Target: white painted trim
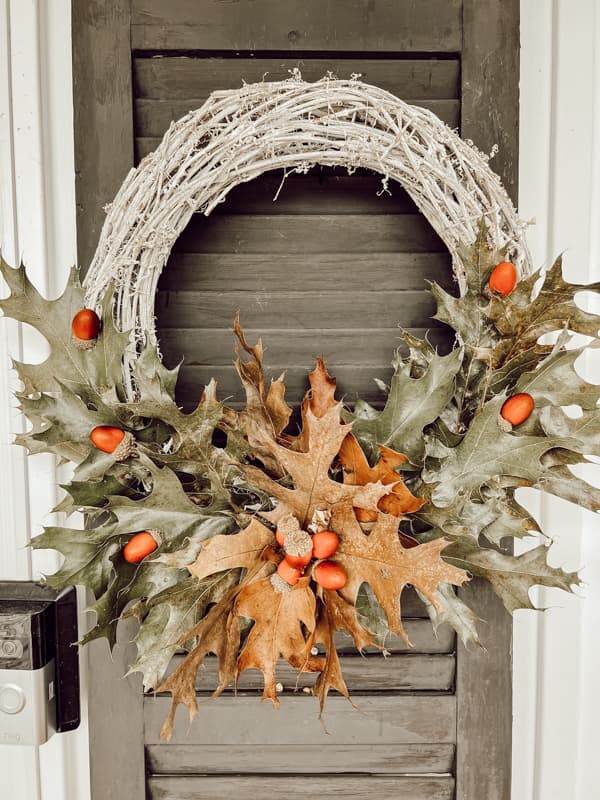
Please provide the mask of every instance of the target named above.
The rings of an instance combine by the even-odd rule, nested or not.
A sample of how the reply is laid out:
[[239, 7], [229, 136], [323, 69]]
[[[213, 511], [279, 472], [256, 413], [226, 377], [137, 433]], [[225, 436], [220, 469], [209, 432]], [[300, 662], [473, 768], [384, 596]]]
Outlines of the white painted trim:
[[[76, 253], [70, 0], [0, 0], [0, 246], [6, 259], [13, 264], [22, 258], [39, 290], [50, 296], [60, 293]], [[0, 578], [29, 579], [56, 570], [59, 556], [46, 550], [32, 555], [26, 545], [30, 537], [54, 519], [46, 510], [54, 506], [58, 497], [56, 460], [49, 455], [26, 459], [23, 451], [10, 443], [13, 434], [24, 424], [11, 405], [4, 403], [0, 409], [0, 451], [2, 455], [2, 502], [0, 506]], [[89, 797], [89, 764], [87, 726], [87, 652], [81, 654], [83, 717], [80, 730], [55, 736], [40, 748], [0, 747], [0, 796], [17, 800], [84, 800]], [[8, 368], [8, 355], [33, 361], [43, 358], [46, 344], [32, 330], [3, 320], [0, 326], [0, 391], [5, 398], [18, 385], [15, 376]]]
[[[600, 226], [598, 184], [600, 177], [600, 7], [595, 0], [521, 0], [521, 90], [519, 210], [524, 218], [537, 217], [528, 237], [535, 263], [548, 264], [563, 249], [566, 277], [580, 283], [600, 280]], [[596, 759], [600, 706], [596, 687], [600, 656], [598, 629], [600, 609], [600, 530], [598, 516], [558, 499], [543, 497], [538, 515], [544, 530], [554, 539], [549, 560], [568, 569], [584, 568], [583, 576], [588, 583], [585, 600], [548, 590], [538, 593], [542, 603], [552, 608], [537, 617], [528, 612], [517, 612], [514, 633], [514, 687], [513, 800], [589, 800], [598, 794]], [[591, 380], [600, 381], [600, 362], [590, 360], [578, 368]], [[591, 473], [595, 468], [586, 471], [587, 479], [596, 482]]]

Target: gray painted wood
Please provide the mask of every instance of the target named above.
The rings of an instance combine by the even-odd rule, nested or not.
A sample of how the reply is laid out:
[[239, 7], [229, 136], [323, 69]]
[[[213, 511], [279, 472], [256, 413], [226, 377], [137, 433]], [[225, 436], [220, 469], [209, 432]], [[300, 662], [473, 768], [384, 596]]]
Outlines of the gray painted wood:
[[[187, 709], [180, 706], [177, 712], [172, 744], [252, 745], [256, 747], [273, 744], [294, 746], [308, 743], [324, 746], [346, 744], [383, 744], [454, 743], [456, 738], [456, 701], [454, 696], [441, 694], [370, 696], [356, 696], [352, 702], [333, 694], [328, 698], [322, 722], [319, 718], [318, 699], [303, 693], [282, 697], [279, 710], [269, 702], [263, 702], [259, 696], [224, 697], [200, 699], [198, 715], [190, 725]], [[159, 744], [160, 729], [170, 709], [170, 698], [166, 696], [148, 696], [144, 700], [145, 740], [148, 745]]]
[[[433, 299], [427, 291], [378, 291], [353, 293], [350, 302], [347, 289], [341, 286], [339, 291], [297, 290], [276, 290], [264, 292], [197, 292], [181, 291], [159, 292], [157, 296], [156, 311], [162, 327], [194, 327], [200, 329], [232, 324], [235, 311], [239, 309], [243, 326], [289, 329], [343, 329], [392, 328], [400, 324], [406, 327], [425, 327], [435, 310]], [[353, 354], [348, 352], [346, 361], [353, 363]], [[390, 357], [393, 345], [390, 341]]]
[[376, 287], [382, 289], [423, 290], [432, 280], [451, 290], [453, 283], [449, 253], [354, 253], [313, 254], [225, 253], [197, 253], [175, 252], [159, 281], [159, 287], [164, 290], [175, 290], [184, 285], [186, 291], [211, 292], [222, 292], [231, 288], [234, 281], [236, 290], [243, 291], [271, 290], [284, 284], [291, 288], [299, 283], [298, 273], [307, 287], [316, 285], [323, 290], [339, 290], [341, 282], [360, 292]]
[[439, 59], [417, 59], [403, 58], [369, 59], [358, 57], [337, 59], [333, 58], [217, 58], [169, 57], [160, 58], [133, 58], [134, 93], [137, 99], [168, 100], [172, 101], [206, 97], [215, 90], [236, 89], [242, 85], [242, 78], [247, 83], [262, 81], [277, 81], [289, 78], [291, 69], [299, 68], [305, 81], [316, 81], [331, 72], [341, 79], [360, 73], [362, 81], [378, 86], [409, 102], [413, 100], [459, 99], [460, 62], [458, 57]]
[[232, 6], [219, 0], [203, 0], [201, 7], [197, 0], [132, 0], [132, 45], [134, 49], [233, 50], [320, 51], [389, 52], [458, 52], [461, 47], [461, 0], [373, 0], [349, 3], [345, 0], [305, 0], [301, 3], [274, 2], [270, 0], [261, 0]]
[[498, 154], [491, 162], [491, 166], [501, 177], [504, 185], [513, 201], [517, 201], [519, 98], [519, 0], [464, 0], [463, 9], [464, 40], [461, 75], [462, 89], [462, 135], [473, 140], [477, 146], [488, 154], [494, 145], [498, 145]]
[[[174, 248], [175, 252], [245, 253], [310, 254], [393, 252], [446, 252], [446, 247], [421, 214], [317, 214], [289, 215], [283, 214], [267, 215], [255, 214], [247, 215], [222, 213], [211, 217], [196, 215], [192, 224], [183, 231]], [[300, 275], [296, 281], [304, 286]]]
[[[406, 352], [398, 328], [369, 329], [365, 328], [356, 330], [338, 329], [333, 332], [325, 329], [302, 330], [298, 329], [289, 330], [245, 328], [248, 341], [255, 342], [261, 337], [265, 348], [265, 369], [274, 376], [278, 365], [293, 363], [312, 370], [316, 355], [323, 355], [327, 363], [333, 365], [342, 364], [352, 354], [355, 365], [376, 364], [389, 368], [392, 350], [397, 347]], [[234, 345], [235, 339], [232, 329], [204, 329], [198, 334], [194, 328], [161, 329], [160, 346], [164, 361], [171, 369], [183, 360], [186, 366], [220, 366], [231, 362], [234, 357]], [[448, 349], [447, 332], [444, 328], [407, 328], [413, 336], [425, 337], [443, 353]]]
[[432, 777], [428, 776], [374, 777], [326, 777], [306, 776], [284, 777], [223, 777], [187, 777], [151, 777], [148, 782], [150, 800], [226, 800], [249, 795], [256, 800], [270, 800], [274, 797], [282, 796], [294, 800], [304, 800], [308, 797], [331, 798], [351, 800], [396, 800], [400, 797], [404, 800], [454, 800], [454, 779], [449, 776]]
[[[512, 679], [512, 622], [487, 583], [476, 580], [459, 594], [486, 622], [480, 631], [486, 649], [467, 653], [459, 646], [457, 656], [457, 697], [459, 709], [457, 739], [457, 800], [468, 800], [482, 796], [489, 800], [509, 800], [511, 791]], [[499, 144], [499, 153], [490, 164], [500, 175], [509, 193], [516, 201], [518, 170], [519, 31], [519, 0], [463, 0], [464, 43], [462, 65], [462, 135], [470, 138], [485, 152], [490, 152], [494, 144]]]
[[102, 4], [72, 1], [73, 70], [76, 204], [78, 262], [84, 273], [88, 268], [94, 253], [105, 215], [104, 206], [110, 203], [133, 162], [133, 137], [130, 32], [130, 0], [105, 0]]
[[340, 745], [333, 743], [325, 747], [309, 743], [296, 743], [291, 751], [287, 745], [264, 745], [259, 748], [231, 745], [190, 744], [170, 745], [151, 745], [146, 748], [146, 766], [149, 774], [218, 774], [237, 773], [256, 774], [267, 773], [276, 774], [297, 773], [299, 764], [309, 764], [310, 774], [351, 774], [355, 773], [388, 774], [450, 773], [453, 768], [455, 746], [451, 744], [396, 744]]
[[[449, 691], [454, 686], [455, 664], [454, 655], [438, 655], [406, 654], [402, 656], [388, 657], [378, 653], [365, 656], [357, 655], [341, 656], [341, 666], [347, 686], [352, 694], [364, 692], [427, 691]], [[284, 661], [277, 667], [277, 677], [286, 693], [315, 685], [316, 673], [299, 673]], [[198, 674], [197, 689], [202, 692], [212, 692], [219, 683], [217, 658], [211, 657], [206, 659]], [[237, 693], [263, 690], [263, 675], [256, 670], [246, 670], [240, 677], [237, 684]], [[175, 656], [172, 665], [173, 670], [181, 661], [183, 656]], [[233, 692], [233, 684], [228, 689]]]
[[135, 647], [130, 643], [137, 625], [130, 620], [119, 628], [118, 643], [111, 656], [106, 639], [90, 642], [88, 655], [89, 671], [88, 715], [90, 760], [90, 783], [92, 800], [115, 800], [122, 797], [128, 800], [145, 800], [144, 781], [145, 776], [143, 738], [143, 700], [141, 674], [124, 677], [135, 657]]

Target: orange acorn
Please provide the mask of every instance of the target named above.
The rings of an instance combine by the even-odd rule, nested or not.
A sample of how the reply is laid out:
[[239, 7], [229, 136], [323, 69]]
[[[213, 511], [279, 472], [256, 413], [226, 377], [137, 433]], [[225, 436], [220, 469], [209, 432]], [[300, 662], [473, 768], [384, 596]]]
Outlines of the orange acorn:
[[517, 426], [523, 423], [531, 414], [534, 408], [535, 404], [533, 397], [527, 393], [518, 393], [507, 399], [503, 405], [500, 412], [502, 419], [512, 426]]
[[112, 426], [97, 426], [90, 432], [90, 439], [96, 448], [106, 453], [112, 454], [116, 461], [122, 461], [136, 453], [134, 436], [131, 433], [125, 432], [119, 428]]
[[284, 558], [278, 566], [277, 573], [284, 582], [291, 586], [297, 584], [301, 577], [302, 573], [301, 569], [293, 566]]
[[89, 349], [94, 346], [100, 329], [101, 323], [97, 313], [91, 309], [85, 308], [77, 312], [73, 318], [71, 325], [73, 336], [73, 342], [79, 349]]
[[315, 533], [312, 540], [313, 548], [313, 556], [318, 559], [326, 559], [333, 555], [337, 550], [339, 546], [339, 537], [335, 532], [326, 530]]
[[331, 561], [323, 561], [316, 566], [314, 573], [314, 577], [317, 583], [325, 589], [332, 590], [337, 590], [342, 588], [346, 583], [347, 578], [346, 574], [342, 567], [336, 563]]
[[513, 291], [518, 281], [518, 273], [515, 265], [511, 262], [504, 261], [495, 266], [490, 275], [488, 283], [489, 289], [492, 293], [496, 293], [503, 297], [505, 297]]
[[278, 544], [282, 549], [284, 545], [284, 534], [278, 527], [275, 534], [276, 540]]
[[157, 549], [158, 545], [154, 535], [148, 531], [143, 531], [134, 535], [125, 546], [123, 550], [124, 559], [128, 562], [134, 564], [141, 562], [146, 557]]

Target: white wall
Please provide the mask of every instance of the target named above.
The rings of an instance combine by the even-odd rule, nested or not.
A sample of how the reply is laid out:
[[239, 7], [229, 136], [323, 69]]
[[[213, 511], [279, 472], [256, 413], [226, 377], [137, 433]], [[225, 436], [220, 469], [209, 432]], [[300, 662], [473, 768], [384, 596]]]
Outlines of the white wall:
[[[600, 279], [600, 49], [600, 4], [592, 0], [522, 0], [520, 214], [538, 220], [528, 236], [537, 263], [547, 263], [564, 248], [567, 275], [582, 282]], [[585, 566], [586, 601], [545, 592], [553, 608], [542, 616], [518, 611], [515, 622], [514, 659], [515, 704], [513, 800], [590, 800], [597, 796], [596, 751], [600, 742], [596, 725], [600, 712], [595, 679], [600, 667], [600, 531], [597, 517], [558, 500], [541, 501], [530, 491], [526, 499], [555, 540], [550, 557], [567, 568]], [[9, 263], [23, 256], [39, 288], [57, 294], [75, 257], [75, 218], [70, 49], [70, 0], [0, 0], [0, 244]], [[55, 501], [56, 474], [52, 460], [40, 457], [26, 461], [21, 450], [8, 444], [21, 423], [14, 413], [0, 402], [0, 442], [3, 501], [0, 505], [0, 577], [28, 578], [53, 567], [48, 555], [42, 560], [24, 548], [29, 535], [50, 521], [47, 511]], [[85, 800], [89, 797], [85, 697], [85, 655], [83, 651], [84, 719], [79, 731], [55, 737], [38, 751], [0, 746], [0, 796], [18, 800]], [[3, 321], [0, 327], [0, 397], [7, 397], [9, 376], [5, 366], [9, 355], [40, 353], [40, 345], [31, 334]], [[600, 381], [598, 364], [586, 366]]]
[[[594, 0], [521, 0], [521, 93], [519, 210], [524, 219], [537, 219], [528, 236], [536, 264], [548, 264], [563, 249], [566, 278], [581, 283], [600, 280], [600, 4]], [[597, 724], [600, 712], [597, 678], [600, 667], [600, 523], [598, 516], [560, 500], [544, 499], [539, 510], [542, 528], [555, 539], [550, 555], [551, 562], [569, 569], [583, 568], [582, 576], [588, 585], [578, 592], [585, 600], [554, 591], [539, 592], [544, 605], [553, 606], [541, 616], [525, 611], [516, 613], [514, 636], [514, 756], [513, 800], [590, 800], [599, 796], [597, 773], [597, 751], [600, 741]], [[600, 360], [590, 359], [577, 367], [588, 379], [600, 383]], [[597, 467], [582, 475], [599, 486]]]

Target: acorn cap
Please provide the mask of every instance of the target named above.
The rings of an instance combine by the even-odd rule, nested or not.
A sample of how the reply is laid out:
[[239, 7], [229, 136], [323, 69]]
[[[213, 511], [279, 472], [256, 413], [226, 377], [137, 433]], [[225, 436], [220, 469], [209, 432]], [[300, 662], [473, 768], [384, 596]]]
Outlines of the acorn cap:
[[284, 551], [292, 556], [303, 556], [312, 551], [313, 545], [311, 536], [307, 532], [299, 529], [284, 534]]
[[97, 337], [90, 339], [81, 339], [72, 334], [71, 342], [77, 349], [84, 350], [89, 350], [93, 349], [96, 345], [97, 341]]
[[129, 432], [124, 432], [124, 437], [111, 454], [116, 461], [123, 461], [130, 457], [137, 457], [137, 449], [135, 445], [135, 437]]
[[270, 580], [274, 590], [279, 593], [286, 593], [292, 591], [293, 587], [285, 581], [275, 572], [270, 576]]
[[301, 529], [298, 520], [291, 514], [287, 514], [278, 521], [277, 526], [277, 530], [285, 537], [290, 534]]

